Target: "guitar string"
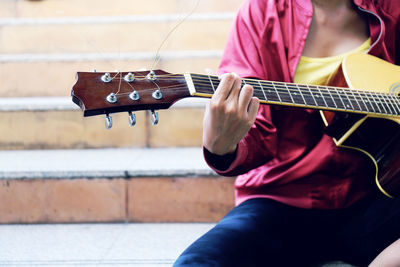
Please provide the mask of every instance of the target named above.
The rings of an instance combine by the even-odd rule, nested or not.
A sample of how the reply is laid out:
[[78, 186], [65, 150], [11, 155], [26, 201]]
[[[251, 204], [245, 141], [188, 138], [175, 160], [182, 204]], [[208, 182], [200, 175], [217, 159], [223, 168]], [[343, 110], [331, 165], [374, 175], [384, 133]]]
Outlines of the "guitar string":
[[[273, 81], [266, 81], [255, 79], [247, 78], [243, 78], [244, 81], [259, 83], [257, 82], [265, 83], [269, 83], [278, 84], [283, 86], [290, 85], [296, 86], [298, 85], [308, 87], [318, 87], [322, 89], [324, 88], [337, 89], [341, 89], [349, 91], [352, 89], [345, 87], [337, 87], [331, 86], [317, 85], [299, 84], [287, 82]], [[195, 74], [191, 74], [193, 80], [202, 80], [208, 83], [210, 79], [214, 82], [220, 82], [218, 76], [212, 75]], [[168, 81], [171, 78], [175, 78], [179, 80], [183, 78], [183, 73], [179, 74], [160, 74], [156, 76], [159, 78], [169, 78]], [[357, 89], [356, 92], [375, 93], [385, 95], [389, 95], [398, 96], [395, 94], [390, 94], [378, 92], [362, 90]], [[146, 79], [146, 76], [134, 76], [137, 78], [142, 79]], [[193, 75], [196, 75], [201, 77], [193, 77]]]
[[[378, 94], [374, 92], [359, 92], [354, 90], [330, 87], [314, 87], [289, 85], [284, 87], [275, 86], [274, 84], [261, 86], [261, 87], [257, 84], [247, 83], [254, 87], [254, 94], [260, 98], [264, 98], [281, 102], [303, 104], [307, 106], [317, 106], [335, 108], [342, 108], [346, 110], [373, 111], [384, 109], [384, 114], [400, 115], [400, 103], [399, 99], [395, 99], [392, 95]], [[200, 93], [203, 90], [210, 92], [208, 88], [210, 86], [208, 82], [196, 83], [199, 88]]]
[[184, 22], [196, 11], [199, 5], [200, 1], [201, 0], [197, 0], [197, 1], [193, 9], [180, 21], [170, 30], [164, 39], [161, 43], [157, 50], [152, 64], [150, 70], [154, 70], [155, 67], [158, 63], [160, 59], [159, 54], [161, 49], [165, 43], [174, 31]]
[[[184, 85], [178, 86], [173, 85], [173, 86], [166, 87], [162, 87], [164, 93], [175, 93], [179, 91], [184, 92], [188, 92], [188, 88]], [[391, 113], [367, 111], [369, 112], [364, 111], [363, 113], [372, 114], [389, 114]], [[325, 110], [323, 106], [314, 105], [310, 105], [307, 107], [312, 108], [316, 108], [321, 107], [318, 109]], [[155, 88], [150, 88], [142, 90], [140, 91], [143, 92], [153, 91], [157, 88], [153, 87]], [[348, 109], [342, 108], [334, 108], [335, 111], [336, 110], [349, 111]], [[296, 103], [292, 103], [294, 107], [295, 106], [304, 106], [304, 105]], [[131, 92], [126, 92], [125, 93], [121, 93], [118, 95], [127, 95]], [[270, 102], [277, 103], [282, 103], [282, 101], [272, 101]], [[329, 111], [329, 109], [333, 109], [332, 107], [326, 107]], [[350, 110], [350, 111], [354, 111], [356, 112], [358, 110]], [[212, 94], [210, 94], [211, 98]], [[394, 115], [396, 114], [392, 114], [390, 115]]]
[[[264, 87], [267, 89], [271, 89], [276, 92], [280, 94], [290, 94], [291, 92], [303, 94], [304, 96], [311, 97], [317, 96], [320, 94], [313, 94], [306, 91], [316, 91], [314, 90], [323, 91], [322, 94], [324, 96], [329, 95], [328, 99], [331, 98], [337, 101], [342, 99], [339, 95], [335, 96], [331, 96], [332, 92], [343, 93], [348, 95], [349, 100], [361, 101], [361, 99], [371, 101], [378, 104], [384, 104], [386, 105], [391, 104], [400, 105], [400, 99], [398, 99], [396, 95], [377, 92], [358, 90], [352, 90], [348, 88], [341, 87], [323, 86], [308, 85], [288, 83], [276, 82], [277, 84], [281, 84], [285, 87], [282, 87], [270, 86], [276, 83], [271, 81], [263, 81], [264, 85], [260, 90], [258, 84], [249, 84], [255, 86], [255, 91], [265, 91]], [[206, 78], [202, 79], [195, 78], [192, 80], [197, 81], [202, 80], [205, 82], [200, 84], [201, 85], [209, 86], [210, 82]], [[161, 75], [157, 77], [166, 77], [170, 76], [178, 80], [182, 79], [176, 75]], [[293, 88], [298, 86], [300, 87], [293, 90]], [[219, 80], [212, 81], [219, 83]], [[259, 80], [252, 80], [258, 83]], [[382, 101], [378, 98], [383, 98], [384, 101]], [[338, 92], [339, 89], [342, 92]], [[160, 81], [164, 79], [159, 79]]]
[[[343, 111], [357, 113], [358, 110], [350, 110], [343, 108], [338, 107], [338, 108], [329, 107], [325, 107], [316, 105], [311, 105], [307, 106], [300, 104], [296, 103], [292, 103], [292, 106], [296, 107], [304, 107], [321, 110], [330, 110]], [[177, 86], [172, 86], [169, 88], [165, 88], [165, 90], [163, 86], [163, 92], [167, 94], [170, 93], [172, 94], [178, 92], [188, 92], [187, 87], [183, 85], [179, 87]], [[366, 111], [359, 111], [363, 114], [367, 114], [388, 115], [397, 115], [395, 114], [388, 113], [386, 112]], [[146, 92], [153, 91], [157, 88], [151, 88], [147, 89], [141, 90], [141, 92]], [[282, 101], [270, 101], [269, 104], [275, 104], [282, 103]], [[126, 95], [127, 95], [131, 92], [128, 92], [124, 93], [120, 93], [121, 96]], [[210, 99], [211, 98], [212, 94], [209, 94]], [[182, 97], [185, 97], [189, 95], [186, 95]]]
[[[327, 93], [330, 89], [334, 91], [340, 90], [346, 94], [350, 94], [350, 97], [346, 95], [352, 107], [352, 101], [357, 101], [355, 102], [361, 109], [352, 108], [354, 110], [366, 111], [373, 113], [377, 113], [375, 108], [369, 101], [374, 103], [379, 110], [378, 104], [384, 105], [382, 106], [386, 111], [385, 104], [390, 112], [379, 112], [385, 114], [392, 114], [397, 115], [400, 113], [399, 104], [399, 99], [393, 98], [398, 96], [378, 92], [374, 92], [357, 90], [352, 90], [348, 88], [325, 86], [313, 86], [306, 85], [280, 82], [264, 81], [253, 79], [244, 79], [244, 81], [251, 82], [256, 82], [259, 84], [264, 83], [264, 85], [267, 89], [271, 89], [281, 96], [283, 94], [292, 96], [291, 91], [295, 94], [299, 93], [303, 100], [301, 104], [312, 107], [317, 106], [323, 107], [322, 105], [318, 105], [314, 96], [318, 96], [320, 94], [313, 95], [311, 90], [326, 91], [321, 95], [324, 96], [324, 93], [328, 94], [331, 99], [335, 101], [339, 100], [343, 101], [342, 96], [334, 97], [331, 93]], [[210, 81], [220, 83], [219, 79], [214, 75], [212, 80], [211, 76], [207, 76], [207, 78], [201, 78], [191, 77], [195, 81], [200, 81], [200, 85], [208, 86], [210, 85]], [[175, 80], [182, 80], [181, 74], [166, 74], [164, 75], [158, 75], [158, 77], [171, 77], [167, 80], [174, 80], [170, 78], [175, 78]], [[260, 92], [266, 93], [262, 85], [260, 90], [256, 88], [260, 87], [256, 84], [253, 84], [255, 93]], [[358, 101], [364, 101], [367, 94], [367, 102], [371, 107], [369, 107], [364, 103], [363, 104], [367, 110], [363, 109]], [[304, 97], [311, 97], [315, 105], [307, 103]], [[270, 87], [276, 83], [284, 85], [285, 86], [277, 89], [276, 86]], [[145, 76], [138, 76], [137, 79], [145, 79]], [[343, 110], [352, 110], [348, 107], [344, 106]], [[293, 101], [285, 101], [294, 104], [300, 104]], [[120, 84], [122, 79], [122, 73], [120, 73]], [[368, 97], [368, 94], [375, 94], [376, 98], [372, 95]], [[161, 89], [154, 81], [153, 83], [160, 89]], [[112, 78], [115, 79], [119, 72]], [[374, 112], [369, 111], [372, 107]], [[360, 94], [364, 92], [364, 97]], [[118, 92], [120, 92], [121, 83]], [[324, 106], [329, 108], [331, 107], [326, 105]], [[132, 89], [134, 88], [128, 83]], [[297, 87], [294, 91], [293, 87]], [[305, 89], [309, 91], [301, 91]], [[377, 97], [379, 101], [375, 101]]]
[[[274, 88], [275, 91], [274, 96], [269, 95], [270, 99], [266, 98], [264, 100], [276, 101], [285, 103], [299, 104], [303, 104], [307, 106], [316, 107], [320, 106], [318, 107], [339, 108], [345, 110], [351, 110], [353, 109], [348, 107], [346, 108], [343, 104], [343, 108], [339, 107], [333, 102], [331, 102], [335, 105], [326, 105], [318, 104], [314, 97], [311, 93], [305, 92], [302, 97], [302, 101], [297, 101], [297, 103], [293, 101], [281, 101], [274, 99], [278, 94], [282, 96], [285, 95], [290, 95], [286, 89], [277, 90]], [[374, 113], [381, 113], [385, 114], [386, 113], [390, 114], [399, 115], [399, 109], [395, 107], [396, 103], [391, 99], [389, 99], [389, 102], [382, 101], [380, 100], [376, 101], [375, 98], [371, 98], [375, 101], [369, 101], [375, 103], [371, 104], [370, 102], [369, 105], [364, 104], [364, 108], [363, 109], [359, 103], [360, 109], [353, 108], [354, 110], [367, 111]], [[392, 106], [389, 110], [389, 112], [376, 112], [377, 108], [380, 109], [378, 104], [382, 105], [386, 105], [391, 104]], [[257, 87], [254, 90], [255, 95], [260, 92], [264, 94], [257, 96], [262, 99], [265, 92], [262, 88], [261, 90], [256, 89]], [[344, 98], [340, 97], [329, 96], [332, 100], [337, 102], [342, 100]], [[162, 87], [157, 86], [157, 83], [153, 83], [158, 87], [150, 90], [161, 89], [159, 90], [169, 88], [164, 86]], [[357, 101], [358, 104], [361, 99], [361, 95], [352, 99], [353, 101]], [[128, 84], [134, 91], [134, 87], [128, 83]], [[311, 98], [315, 104], [310, 103]], [[209, 90], [207, 93], [212, 94]], [[308, 101], [305, 100], [306, 97]], [[373, 104], [377, 106], [374, 107]], [[349, 102], [351, 101], [349, 98]], [[298, 92], [298, 90], [295, 91]]]
[[[363, 100], [372, 100], [376, 103], [385, 104], [400, 104], [400, 100], [393, 98], [393, 94], [388, 94], [380, 93], [375, 96], [373, 95], [375, 92], [356, 90], [347, 89], [332, 87], [313, 87], [291, 84], [284, 87], [278, 87], [271, 85], [265, 85], [260, 87], [258, 84], [247, 83], [253, 86], [256, 91], [266, 91], [270, 93], [275, 92], [279, 93], [280, 95], [284, 94], [293, 96], [301, 98], [302, 96], [307, 97], [312, 97], [313, 100], [321, 95], [330, 99], [338, 100], [339, 99], [344, 99], [339, 95], [342, 94], [350, 99], [348, 101], [355, 101], [359, 102]], [[205, 81], [196, 83], [196, 85], [204, 86], [205, 87], [209, 87], [211, 84]], [[333, 90], [334, 95], [336, 90], [337, 96], [331, 96]], [[316, 92], [322, 91], [321, 94]], [[365, 106], [367, 104], [362, 104]]]
[[[400, 99], [395, 97], [395, 95], [369, 91], [361, 90], [353, 90], [349, 88], [328, 86], [318, 86], [314, 85], [298, 84], [281, 82], [265, 81], [261, 81], [261, 82], [265, 86], [261, 86], [261, 91], [265, 92], [264, 88], [274, 91], [280, 94], [280, 95], [289, 93], [290, 97], [293, 93], [300, 93], [300, 97], [303, 96], [311, 96], [314, 101], [317, 102], [314, 97], [320, 94], [312, 94], [312, 90], [315, 93], [316, 90], [321, 92], [323, 96], [330, 98], [337, 101], [340, 100], [344, 100], [341, 96], [342, 92], [348, 99], [350, 104], [352, 105], [352, 100], [355, 101], [359, 106], [360, 104], [358, 102], [362, 100], [367, 100], [375, 104], [392, 105], [395, 113], [400, 113]], [[250, 79], [245, 79], [248, 83], [258, 89], [260, 83], [260, 80]], [[208, 78], [191, 78], [194, 80], [199, 81], [203, 80], [207, 86], [209, 83]], [[336, 98], [331, 94], [337, 94]], [[369, 109], [367, 105], [364, 106]], [[372, 106], [373, 110], [375, 108]], [[308, 92], [309, 90], [311, 94]]]
[[[260, 82], [267, 86], [271, 86], [267, 84], [271, 84], [280, 85], [284, 87], [280, 88], [286, 90], [286, 87], [290, 92], [289, 86], [297, 87], [298, 86], [305, 87], [308, 89], [316, 89], [314, 90], [321, 89], [326, 91], [330, 90], [343, 90], [348, 93], [352, 95], [352, 89], [344, 87], [340, 87], [315, 85], [300, 84], [284, 82], [274, 81], [265, 81], [254, 79], [247, 79], [246, 77], [245, 82], [252, 82], [256, 83]], [[164, 80], [166, 81], [173, 80], [170, 78], [175, 78], [175, 80], [182, 80], [184, 74], [166, 74], [164, 75], [157, 75], [158, 79], [160, 78], [169, 78]], [[376, 94], [380, 95], [384, 97], [388, 97], [393, 96], [398, 97], [398, 95], [389, 93], [384, 93], [371, 91], [361, 90], [358, 89], [353, 92], [362, 93], [367, 93]], [[209, 79], [207, 74], [207, 77], [201, 78], [192, 78], [193, 81], [204, 81], [206, 86], [210, 84]], [[213, 82], [219, 83], [221, 81], [215, 76], [210, 76]], [[138, 80], [142, 79], [145, 80], [147, 76], [135, 76]], [[259, 85], [253, 85], [256, 87]], [[298, 91], [297, 89], [292, 91]]]

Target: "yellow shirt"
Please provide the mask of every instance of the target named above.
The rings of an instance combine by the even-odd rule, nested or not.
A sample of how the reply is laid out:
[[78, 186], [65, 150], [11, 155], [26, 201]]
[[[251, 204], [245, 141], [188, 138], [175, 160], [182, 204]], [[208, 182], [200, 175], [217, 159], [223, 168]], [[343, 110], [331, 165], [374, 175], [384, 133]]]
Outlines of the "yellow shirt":
[[301, 56], [294, 78], [294, 82], [297, 83], [317, 85], [326, 85], [330, 77], [340, 65], [344, 57], [349, 54], [356, 53], [366, 53], [370, 46], [371, 40], [369, 37], [362, 45], [346, 53], [337, 56], [318, 58], [316, 58]]

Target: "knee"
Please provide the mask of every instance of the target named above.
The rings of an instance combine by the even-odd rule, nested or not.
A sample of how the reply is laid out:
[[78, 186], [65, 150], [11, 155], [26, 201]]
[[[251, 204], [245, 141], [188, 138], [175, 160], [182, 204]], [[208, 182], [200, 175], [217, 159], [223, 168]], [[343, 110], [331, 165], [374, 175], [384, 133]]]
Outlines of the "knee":
[[174, 262], [173, 267], [188, 267], [211, 266], [209, 267], [216, 266], [221, 266], [221, 264], [217, 262], [212, 259], [205, 257], [201, 255], [197, 255], [188, 253], [184, 253]]
[[400, 248], [400, 239], [399, 239], [393, 243], [388, 247], [381, 252], [371, 263], [368, 267], [377, 267], [381, 266], [390, 267], [396, 267], [400, 266], [400, 252], [399, 254]]

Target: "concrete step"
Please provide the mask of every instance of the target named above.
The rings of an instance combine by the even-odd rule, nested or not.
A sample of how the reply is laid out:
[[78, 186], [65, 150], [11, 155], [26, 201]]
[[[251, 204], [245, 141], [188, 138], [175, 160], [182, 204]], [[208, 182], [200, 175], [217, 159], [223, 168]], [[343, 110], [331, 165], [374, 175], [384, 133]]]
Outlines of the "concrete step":
[[209, 169], [203, 161], [201, 148], [171, 148], [167, 149], [121, 149], [6, 151], [0, 151], [0, 223], [108, 222], [214, 222], [220, 220], [233, 206], [233, 178], [219, 177]]
[[[0, 38], [0, 54], [40, 54], [83, 53], [102, 53], [134, 51], [149, 51], [155, 53], [169, 32], [183, 16], [176, 13], [176, 15], [166, 15], [157, 18], [153, 15], [134, 17], [109, 17], [93, 19], [79, 18], [72, 20], [44, 20], [40, 23], [34, 19], [32, 23], [26, 21], [3, 21]], [[209, 50], [222, 49], [232, 22], [233, 14], [205, 14], [197, 15], [179, 26], [163, 46], [163, 51], [174, 50]]]
[[[104, 16], [148, 14], [173, 13], [179, 12], [182, 13], [188, 13], [196, 4], [197, 0], [184, 1], [178, 0], [160, 0], [144, 2], [139, 0], [115, 0], [111, 3], [107, 0], [70, 0], [66, 1], [60, 0], [33, 1], [19, 0], [2, 0], [0, 3], [0, 17], [11, 18], [27, 18], [60, 17], [83, 16]], [[234, 12], [243, 0], [222, 0], [218, 1], [212, 0], [201, 0], [195, 12]]]
[[7, 266], [138, 266], [155, 267], [170, 266], [183, 250], [199, 237], [211, 228], [214, 224], [206, 223], [191, 224], [187, 223], [154, 224], [74, 224], [64, 225], [60, 224], [52, 225], [0, 225], [0, 266]]
[[[156, 267], [171, 266], [177, 257], [194, 241], [214, 226], [214, 224], [206, 223], [185, 223], [153, 224], [94, 224], [18, 225], [0, 225], [0, 266], [7, 266], [126, 266], [137, 266]], [[351, 265], [340, 262], [330, 262], [313, 267], [353, 267]]]
[[128, 113], [112, 114], [113, 126], [109, 131], [105, 129], [105, 116], [83, 117], [83, 113], [72, 101], [70, 97], [50, 97], [42, 98], [34, 97], [32, 98], [0, 98], [0, 124], [5, 126], [0, 133], [0, 150], [27, 149], [61, 149], [137, 147], [200, 147], [202, 140], [202, 121], [206, 99], [192, 98], [179, 101], [169, 109], [158, 111], [160, 120], [157, 126], [152, 126], [149, 112], [142, 111], [136, 112], [137, 122], [134, 127], [128, 127]]
[[[96, 54], [75, 54], [65, 57], [65, 55], [60, 55], [49, 58], [47, 54], [44, 58], [27, 57], [19, 55], [10, 59], [0, 55], [0, 63], [1, 67], [0, 76], [2, 83], [0, 87], [0, 97], [31, 97], [54, 96], [69, 96], [72, 88], [75, 82], [76, 71], [92, 71], [95, 69], [99, 71], [112, 71], [116, 70], [125, 71], [136, 71], [143, 68], [147, 69], [151, 68], [155, 54], [153, 53], [128, 53], [123, 55], [113, 54], [100, 55]], [[207, 69], [216, 70], [218, 66], [221, 53], [220, 51], [182, 51], [174, 53], [161, 53], [161, 61], [156, 65], [156, 69], [162, 69], [169, 72], [174, 73], [192, 72], [197, 73], [205, 73]]]

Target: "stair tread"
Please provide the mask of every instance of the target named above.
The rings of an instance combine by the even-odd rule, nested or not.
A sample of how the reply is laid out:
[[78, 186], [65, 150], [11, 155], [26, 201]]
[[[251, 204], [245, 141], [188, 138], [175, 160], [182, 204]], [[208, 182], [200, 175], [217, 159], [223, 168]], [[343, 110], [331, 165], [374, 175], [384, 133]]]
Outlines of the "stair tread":
[[[11, 97], [9, 98], [5, 97], [0, 99], [0, 111], [46, 111], [69, 110], [77, 110], [80, 108], [72, 102], [71, 97]], [[194, 98], [189, 98], [183, 99], [174, 104], [171, 108], [201, 108], [205, 106], [207, 99], [192, 97]]]
[[203, 159], [201, 147], [191, 147], [189, 148], [135, 148], [101, 149], [54, 150], [35, 150], [13, 151], [0, 151], [0, 179], [36, 179], [34, 178], [55, 179], [94, 178], [109, 178], [122, 177], [126, 178], [137, 177], [148, 177], [189, 176], [193, 177], [198, 176], [214, 176], [216, 175], [206, 164]]
[[[214, 223], [134, 223], [128, 224], [81, 224], [5, 225], [0, 225], [0, 240], [7, 244], [0, 252], [0, 265], [51, 265], [108, 266], [171, 266], [176, 258], [194, 241], [213, 227]], [[329, 267], [352, 267], [352, 265], [336, 261], [314, 266]]]
[[41, 265], [108, 266], [171, 266], [173, 262], [187, 246], [211, 228], [215, 224], [207, 223], [173, 223], [167, 224], [142, 223], [138, 224], [107, 224], [31, 225], [0, 225], [1, 240], [9, 245], [0, 251], [0, 265]]

